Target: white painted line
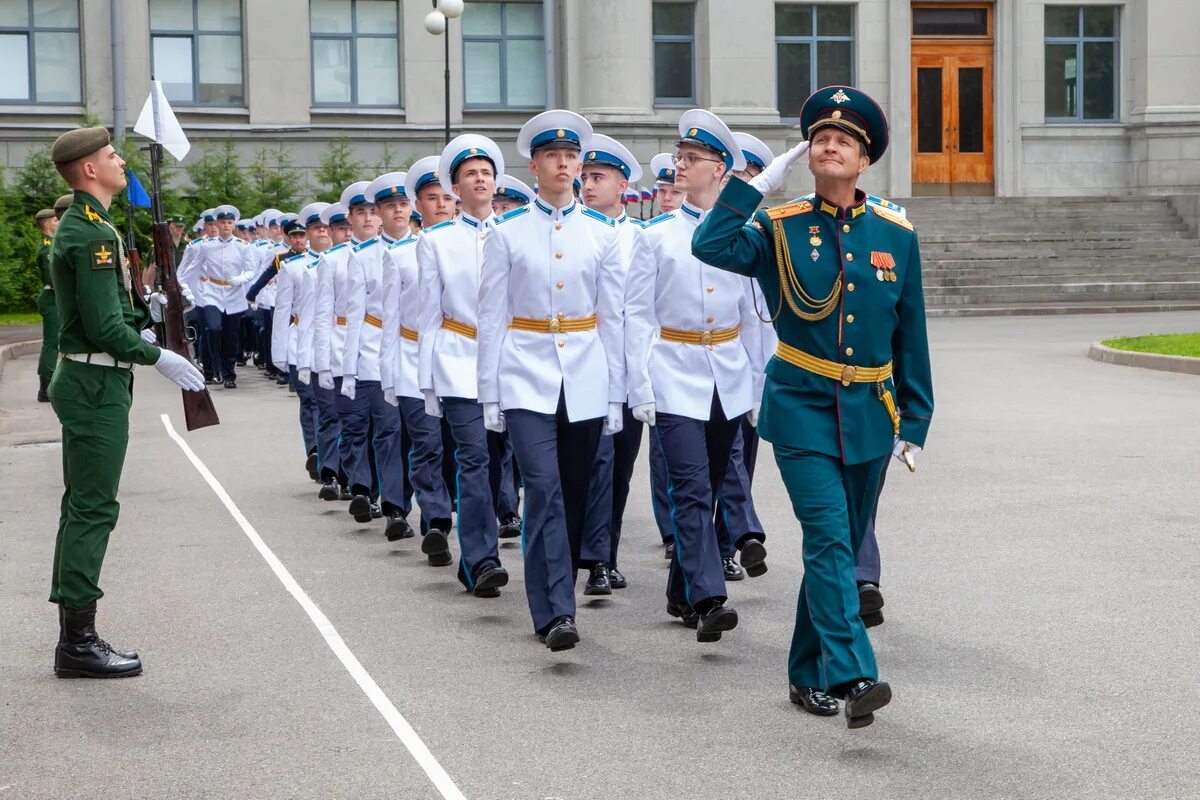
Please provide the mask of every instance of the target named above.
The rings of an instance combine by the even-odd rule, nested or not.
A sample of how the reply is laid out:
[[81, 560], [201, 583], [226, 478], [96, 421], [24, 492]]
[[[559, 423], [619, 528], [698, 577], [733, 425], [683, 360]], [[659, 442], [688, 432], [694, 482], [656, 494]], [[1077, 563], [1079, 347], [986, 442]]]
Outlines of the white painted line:
[[188, 459], [208, 484], [285, 588], [305, 611], [330, 648], [423, 770], [445, 800], [466, 800], [464, 796], [415, 731], [354, 655], [326, 616], [311, 599], [261, 537], [232, 500], [221, 484], [173, 427], [168, 415], [162, 414], [161, 419], [168, 434], [179, 446]]

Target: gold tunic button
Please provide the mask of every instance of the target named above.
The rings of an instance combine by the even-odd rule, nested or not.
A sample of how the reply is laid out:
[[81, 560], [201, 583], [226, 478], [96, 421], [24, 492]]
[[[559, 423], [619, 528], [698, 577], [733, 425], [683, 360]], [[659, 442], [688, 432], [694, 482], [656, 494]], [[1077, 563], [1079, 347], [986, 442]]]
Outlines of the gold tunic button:
[[847, 314], [846, 319], [847, 323], [851, 323], [852, 324], [854, 322], [855, 318], [853, 314]]
[[563, 253], [561, 252], [556, 252], [555, 257], [557, 259], [561, 260], [563, 257]]
[[852, 253], [847, 253], [846, 256], [846, 260], [851, 262], [855, 259], [854, 258]]
[[557, 346], [562, 349], [565, 345], [565, 341], [561, 340], [557, 342]]
[[562, 228], [562, 223], [556, 223], [555, 226], [555, 230], [561, 230]]
[[706, 288], [706, 291], [709, 293], [713, 293], [714, 291], [714, 287], [710, 286]]
[[844, 233], [848, 233], [850, 232], [850, 228], [849, 224], [844, 224], [842, 229]]
[[560, 289], [560, 290], [564, 288], [564, 282], [560, 281], [556, 283], [556, 288]]
[[565, 315], [565, 312], [557, 312], [557, 318], [560, 320], [564, 319]]
[[855, 289], [855, 284], [853, 283], [848, 283], [846, 286], [846, 290], [849, 292], [853, 292]]
[[715, 321], [714, 317], [711, 316], [706, 319], [707, 324], [711, 324]]
[[854, 351], [853, 347], [847, 347], [845, 351], [847, 356], [852, 356], [854, 355]]

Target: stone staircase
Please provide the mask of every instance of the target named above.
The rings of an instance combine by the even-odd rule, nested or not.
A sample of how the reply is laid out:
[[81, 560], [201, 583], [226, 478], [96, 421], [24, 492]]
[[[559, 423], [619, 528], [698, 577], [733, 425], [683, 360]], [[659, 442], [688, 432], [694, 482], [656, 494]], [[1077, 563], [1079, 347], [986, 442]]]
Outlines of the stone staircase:
[[921, 198], [899, 199], [920, 234], [925, 292], [930, 316], [1090, 313], [1200, 309], [1200, 243], [1165, 198]]

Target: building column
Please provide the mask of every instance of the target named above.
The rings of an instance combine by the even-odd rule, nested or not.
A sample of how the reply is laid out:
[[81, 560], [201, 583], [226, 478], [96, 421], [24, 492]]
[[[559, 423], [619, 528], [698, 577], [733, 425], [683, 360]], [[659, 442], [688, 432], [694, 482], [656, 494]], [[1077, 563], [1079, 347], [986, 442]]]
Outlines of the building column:
[[564, 49], [569, 58], [567, 79], [563, 84], [572, 107], [578, 108], [581, 114], [594, 122], [627, 121], [629, 117], [648, 117], [653, 114], [653, 73], [651, 29], [651, 4], [640, 0], [588, 0], [562, 4], [560, 22], [563, 31]]

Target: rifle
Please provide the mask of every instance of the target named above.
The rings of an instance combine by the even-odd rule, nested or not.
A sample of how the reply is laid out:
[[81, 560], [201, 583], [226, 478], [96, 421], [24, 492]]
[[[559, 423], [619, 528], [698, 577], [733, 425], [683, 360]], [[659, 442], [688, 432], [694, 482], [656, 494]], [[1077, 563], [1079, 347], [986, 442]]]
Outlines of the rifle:
[[[157, 275], [168, 302], [162, 311], [165, 334], [164, 344], [172, 351], [194, 363], [184, 321], [184, 300], [174, 261], [174, 246], [161, 202], [160, 172], [163, 149], [161, 144], [154, 142], [148, 147], [151, 169], [152, 237], [157, 266]], [[198, 392], [182, 391], [186, 425], [188, 431], [220, 423], [211, 395], [206, 388]]]

